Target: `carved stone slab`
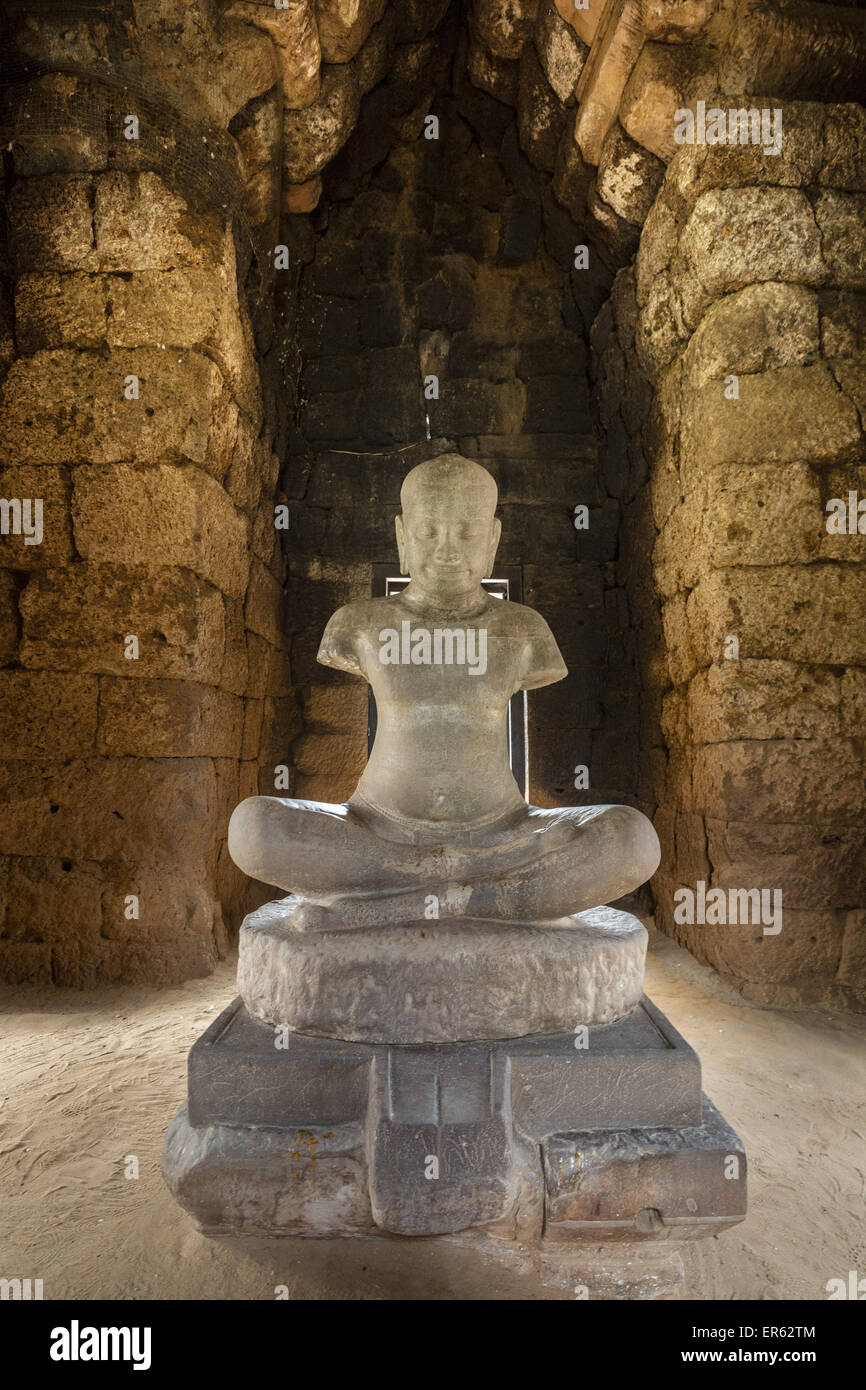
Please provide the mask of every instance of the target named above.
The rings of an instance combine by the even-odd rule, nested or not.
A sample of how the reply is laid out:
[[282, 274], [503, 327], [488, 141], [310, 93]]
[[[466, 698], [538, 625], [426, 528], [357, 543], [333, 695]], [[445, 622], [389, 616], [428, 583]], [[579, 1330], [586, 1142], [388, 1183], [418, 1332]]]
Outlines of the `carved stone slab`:
[[626, 1020], [589, 1029], [587, 1037], [565, 1034], [468, 1045], [372, 1046], [286, 1034], [251, 1017], [238, 999], [192, 1048], [189, 1061], [189, 1105], [181, 1105], [167, 1136], [163, 1172], [175, 1196], [207, 1233], [452, 1236], [464, 1231], [550, 1251], [551, 1269], [577, 1245], [696, 1237], [723, 1229], [745, 1215], [745, 1158], [738, 1138], [701, 1094], [698, 1058], [657, 1009], [645, 998]]
[[246, 918], [241, 928], [238, 986], [247, 1009], [256, 1017], [303, 1034], [373, 1043], [436, 1043], [524, 1037], [608, 1023], [628, 1014], [642, 994], [647, 934], [637, 917], [606, 907], [595, 908], [551, 926], [499, 924], [464, 919], [417, 922], [401, 928], [303, 933], [293, 931], [291, 921], [298, 899], [290, 898], [266, 905]]

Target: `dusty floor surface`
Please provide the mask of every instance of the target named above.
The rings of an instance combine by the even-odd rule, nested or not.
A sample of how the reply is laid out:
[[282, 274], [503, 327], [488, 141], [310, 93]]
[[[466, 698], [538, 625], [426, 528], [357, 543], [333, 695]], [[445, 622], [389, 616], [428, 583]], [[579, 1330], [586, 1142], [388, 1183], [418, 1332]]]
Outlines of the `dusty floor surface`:
[[[193, 1040], [234, 995], [234, 964], [227, 961], [213, 977], [163, 992], [134, 988], [85, 994], [19, 990], [0, 992], [0, 1276], [43, 1278], [45, 1298], [273, 1299], [276, 1284], [287, 1284], [292, 1299], [553, 1299], [570, 1297], [470, 1252], [399, 1242], [205, 1240], [175, 1204], [161, 1181], [159, 1162], [164, 1131], [185, 1090], [185, 1055]], [[648, 964], [647, 992], [703, 1057], [704, 1088], [744, 1140], [750, 1164], [750, 1215], [744, 1224], [717, 1238], [696, 1243], [686, 1254], [687, 1298], [825, 1300], [827, 1279], [866, 1272], [866, 1087], [866, 1017], [762, 1010], [746, 1003], [665, 937], [654, 937]], [[138, 1156], [139, 1179], [123, 1176], [126, 1155]]]

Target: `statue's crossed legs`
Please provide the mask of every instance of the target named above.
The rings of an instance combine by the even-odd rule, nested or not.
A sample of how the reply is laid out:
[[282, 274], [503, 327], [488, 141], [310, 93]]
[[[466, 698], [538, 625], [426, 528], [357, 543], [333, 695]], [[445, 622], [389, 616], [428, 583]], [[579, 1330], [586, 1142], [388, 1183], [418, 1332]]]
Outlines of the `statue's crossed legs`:
[[657, 870], [660, 854], [658, 839], [649, 819], [627, 806], [615, 805], [545, 810], [526, 805], [489, 824], [462, 828], [458, 843], [447, 843], [448, 827], [443, 823], [441, 844], [419, 844], [395, 821], [392, 839], [381, 834], [383, 817], [371, 817], [355, 803], [333, 804], [260, 796], [246, 799], [234, 812], [229, 827], [229, 849], [234, 862], [251, 877], [300, 895], [303, 900], [291, 919], [296, 930], [338, 930], [408, 924], [431, 918], [472, 918], [517, 923], [552, 923], [594, 906], [610, 903], [644, 883]]

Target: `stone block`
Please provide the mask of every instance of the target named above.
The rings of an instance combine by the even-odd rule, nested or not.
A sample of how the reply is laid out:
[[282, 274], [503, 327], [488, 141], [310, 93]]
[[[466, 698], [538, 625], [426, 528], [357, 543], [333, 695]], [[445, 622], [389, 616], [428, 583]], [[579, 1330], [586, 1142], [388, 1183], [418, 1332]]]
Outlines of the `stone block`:
[[674, 137], [676, 112], [685, 105], [684, 92], [694, 81], [700, 61], [693, 49], [685, 49], [661, 43], [647, 42], [643, 46], [623, 92], [619, 112], [619, 121], [634, 141], [667, 165], [679, 149]]
[[698, 388], [710, 380], [732, 373], [759, 373], [771, 369], [814, 364], [821, 354], [819, 326], [818, 295], [807, 287], [767, 281], [728, 295], [710, 308], [688, 345], [685, 361], [686, 372], [692, 385]]
[[680, 249], [689, 267], [706, 292], [714, 297], [753, 283], [770, 279], [817, 286], [826, 282], [830, 273], [822, 251], [820, 232], [811, 207], [804, 193], [798, 189], [764, 187], [760, 188], [722, 188], [702, 193], [695, 203], [681, 236]]
[[716, 471], [688, 492], [684, 502], [664, 523], [654, 550], [654, 569], [661, 591], [668, 597], [679, 588], [693, 588], [709, 570], [731, 566], [806, 565], [824, 559], [854, 564], [866, 560], [866, 538], [858, 534], [828, 534], [826, 501], [835, 496], [846, 504], [848, 489], [866, 488], [866, 466], [839, 466], [824, 472], [796, 462], [786, 465], [765, 464], [738, 468], [736, 472]]
[[578, 81], [583, 71], [588, 54], [588, 48], [562, 16], [554, 0], [540, 0], [534, 34], [535, 47], [545, 77], [559, 100], [567, 104], [573, 104]]
[[[19, 752], [0, 764], [0, 790], [5, 809], [0, 832], [0, 853], [68, 857], [73, 860], [116, 859], [165, 868], [168, 864], [206, 864], [213, 854], [216, 779], [211, 759], [85, 758], [71, 756], [62, 764], [56, 760], [56, 741], [39, 762], [24, 760]], [[40, 676], [43, 691], [50, 678]], [[63, 711], [64, 700], [57, 701], [54, 677], [55, 701]]]
[[663, 162], [628, 136], [617, 121], [611, 127], [602, 144], [597, 180], [597, 195], [620, 218], [634, 225], [643, 225], [661, 186], [665, 171]]
[[[592, 1264], [597, 1285], [620, 1296], [641, 1297], [658, 1284], [658, 1270], [630, 1275], [638, 1242], [710, 1234], [742, 1218], [745, 1208], [745, 1162], [740, 1142], [701, 1093], [698, 1058], [646, 999], [623, 1022], [588, 1030], [586, 1047], [575, 1049], [573, 1033], [501, 1043], [390, 1048], [290, 1035], [288, 1048], [277, 1049], [273, 1030], [251, 1018], [237, 1000], [215, 1021], [189, 1054], [189, 1104], [181, 1106], [167, 1136], [162, 1170], [170, 1188], [207, 1233], [334, 1235], [399, 1233], [429, 1238], [481, 1226], [506, 1256], [517, 1247], [540, 1255], [550, 1283], [560, 1279], [571, 1255]], [[585, 1151], [589, 1176], [605, 1196], [593, 1210], [580, 1211], [580, 1166]], [[436, 1181], [429, 1181], [431, 1157], [436, 1159]], [[739, 1168], [730, 1182], [732, 1156]]]
[[[524, 389], [521, 383], [514, 381], [498, 384], [482, 380], [464, 379], [448, 379], [441, 384], [439, 402], [430, 402], [432, 424], [439, 433], [445, 432], [457, 436], [465, 434], [519, 433], [524, 417]], [[553, 419], [548, 426], [553, 431], [563, 427]], [[420, 415], [423, 400], [419, 400], [418, 411]]]
[[863, 982], [866, 977], [866, 915], [863, 910], [855, 910], [846, 913], [841, 954], [837, 975], [838, 987], [843, 1004], [859, 1010], [864, 998]]
[[590, 1131], [558, 1135], [545, 1144], [543, 1154], [547, 1191], [546, 1207], [548, 1228], [559, 1239], [665, 1240], [697, 1238], [742, 1221], [746, 1206], [746, 1158], [741, 1141], [705, 1097], [702, 1122], [676, 1130], [631, 1128], [622, 1132]]
[[[393, 1106], [406, 1120], [431, 1121], [430, 1089], [409, 1073], [413, 1061], [425, 1072], [441, 1063], [443, 1072], [454, 1071], [453, 1058], [488, 1077], [501, 1075], [509, 1058], [509, 1091], [505, 1101], [520, 1132], [535, 1140], [582, 1124], [589, 1129], [609, 1129], [633, 1120], [646, 1126], [679, 1126], [700, 1123], [702, 1114], [700, 1062], [695, 1053], [651, 1001], [644, 997], [626, 1019], [588, 1029], [585, 1047], [575, 1048], [575, 1032], [495, 1042], [397, 1049], [408, 1066], [394, 1089]], [[348, 1125], [362, 1119], [369, 1102], [371, 1065], [398, 1055], [388, 1046], [336, 1041], [291, 1034], [288, 1048], [277, 1048], [275, 1029], [250, 1015], [238, 997], [194, 1044], [189, 1057], [189, 1116], [195, 1126], [216, 1124], [301, 1128], [310, 1117], [308, 1095], [317, 1095], [317, 1120], [326, 1126]], [[470, 1086], [464, 1091], [459, 1083], [441, 1086], [441, 1112], [448, 1123], [472, 1119], [473, 1109], [486, 1107], [480, 1092]]]
[[22, 274], [15, 285], [15, 319], [18, 350], [23, 354], [34, 353], [41, 349], [73, 345], [84, 348], [95, 348], [106, 340], [107, 330], [104, 278], [96, 274], [52, 271], [35, 271]]
[[247, 629], [266, 639], [274, 647], [284, 646], [286, 642], [284, 612], [284, 597], [281, 585], [259, 560], [253, 557], [250, 570], [250, 579], [244, 615]]
[[388, 0], [316, 0], [316, 22], [324, 63], [346, 63], [356, 55], [372, 29], [381, 20]]
[[92, 181], [95, 190], [92, 223], [95, 245], [93, 269], [125, 271], [162, 270], [184, 267], [210, 267], [223, 260], [226, 214], [220, 209], [192, 213], [187, 203], [153, 171], [128, 174], [119, 170], [100, 175]]
[[764, 998], [783, 1007], [829, 1002], [841, 956], [845, 913], [822, 910], [801, 911], [784, 907], [784, 887], [780, 932], [764, 936], [762, 926], [694, 927], [688, 930], [696, 941], [700, 938], [699, 950], [704, 959], [726, 978], [742, 980], [741, 991], [758, 998], [765, 991]]
[[[715, 885], [741, 887], [760, 885], [779, 888], [783, 895], [782, 931], [787, 909], [820, 911], [845, 909], [862, 900], [866, 887], [866, 847], [858, 827], [831, 822], [817, 823], [767, 823], [748, 820], [722, 820], [708, 817], [706, 821], [708, 853]], [[684, 882], [693, 882], [700, 877], [710, 880], [705, 868], [700, 873], [684, 875]]]
[[[22, 571], [31, 571], [67, 563], [73, 556], [72, 534], [69, 515], [70, 484], [67, 470], [54, 466], [29, 465], [0, 468], [0, 497], [9, 503], [8, 520], [0, 524], [8, 529], [0, 533], [0, 567]], [[15, 507], [15, 501], [21, 504], [20, 510]]]
[[711, 381], [685, 396], [682, 435], [682, 473], [687, 479], [708, 468], [757, 463], [794, 463], [805, 459], [819, 465], [859, 456], [860, 430], [858, 414], [851, 400], [842, 392], [827, 365], [817, 363], [807, 366], [787, 367], [739, 377], [739, 398], [726, 398], [724, 381]]
[[315, 733], [337, 733], [349, 735], [366, 723], [368, 712], [369, 691], [359, 681], [343, 684], [313, 685], [305, 690], [304, 709], [304, 723], [306, 728]]
[[[691, 203], [705, 190], [742, 187], [805, 188], [818, 182], [823, 158], [823, 130], [827, 114], [831, 108], [814, 102], [798, 102], [785, 99], [783, 106], [783, 136], [780, 152], [767, 154], [760, 143], [714, 145], [694, 143], [680, 146], [670, 163], [668, 181], [674, 196], [680, 195]], [[755, 98], [749, 95], [711, 94], [704, 92], [707, 111], [714, 106], [735, 114], [739, 125], [743, 113], [760, 109]], [[694, 101], [683, 102], [695, 111]], [[768, 101], [767, 105], [773, 109], [775, 103]]]
[[730, 633], [739, 636], [739, 659], [747, 658], [859, 666], [864, 664], [864, 621], [866, 617], [866, 599], [857, 566], [825, 564], [808, 566], [788, 566], [718, 571], [701, 580], [687, 600], [688, 628], [702, 666], [714, 663], [723, 657], [725, 639]]
[[545, 376], [528, 380], [526, 384], [526, 410], [523, 427], [527, 432], [548, 433], [580, 433], [587, 429], [590, 417], [590, 409], [585, 379], [578, 374], [574, 375]]
[[[107, 354], [60, 349], [40, 352], [14, 362], [0, 392], [0, 405], [7, 427], [0, 457], [8, 463], [104, 463], [133, 461], [147, 464], [188, 459], [222, 478], [226, 464], [221, 442], [223, 379], [217, 367], [205, 355], [195, 352], [144, 348], [136, 351], [114, 350]], [[128, 399], [125, 393], [131, 376], [138, 378], [138, 398]]]
[[294, 110], [308, 106], [319, 94], [320, 80], [321, 49], [313, 0], [294, 0], [290, 6], [278, 9], [274, 6], [255, 3], [250, 0], [234, 0], [226, 12], [228, 17], [237, 18], [261, 27], [271, 36], [275, 47], [282, 98], [287, 109]]
[[26, 984], [53, 985], [52, 972], [52, 948], [50, 943], [14, 942], [0, 937], [0, 966], [5, 981], [11, 985]]
[[303, 711], [294, 692], [284, 697], [268, 697], [264, 703], [259, 759], [273, 765], [280, 763], [291, 763], [290, 750], [304, 727]]
[[835, 104], [822, 108], [824, 116], [822, 162], [816, 181], [821, 185], [849, 190], [864, 191], [864, 154], [866, 150], [866, 116], [862, 107], [854, 102], [845, 105]]
[[769, 740], [731, 741], [699, 747], [694, 755], [693, 796], [695, 810], [718, 817], [723, 808], [727, 818], [790, 822], [793, 816], [849, 824], [862, 820], [866, 799], [863, 786], [862, 760], [856, 739], [790, 740]]
[[97, 862], [74, 863], [68, 859], [61, 860], [40, 856], [16, 857], [11, 859], [8, 885], [9, 905], [4, 931], [13, 940], [56, 942], [75, 936], [81, 941], [97, 942], [102, 923], [102, 899], [104, 883], [101, 867]]
[[694, 743], [722, 742], [728, 739], [789, 739], [825, 737], [841, 732], [841, 678], [826, 667], [813, 668], [789, 661], [758, 661], [744, 660], [724, 661], [698, 673], [689, 685], [687, 707], [689, 725]]
[[198, 468], [157, 465], [145, 470], [119, 465], [79, 467], [73, 473], [73, 523], [77, 550], [84, 560], [131, 565], [174, 565], [189, 568], [230, 595], [244, 597], [249, 573], [248, 524], [218, 483]]
[[478, 34], [493, 54], [504, 59], [516, 59], [531, 35], [538, 7], [538, 0], [477, 0], [473, 13], [473, 23]]
[[322, 71], [321, 88], [316, 98], [302, 109], [286, 111], [284, 126], [284, 163], [289, 182], [304, 183], [322, 171], [349, 137], [357, 121], [360, 108], [360, 95], [356, 74], [349, 64], [325, 65]]
[[[22, 634], [20, 664], [31, 669], [64, 670], [138, 678], [155, 677], [196, 680], [211, 684], [220, 684], [225, 645], [224, 603], [221, 594], [186, 569], [161, 567], [149, 573], [117, 565], [81, 563], [62, 569], [47, 569], [33, 574], [21, 596]], [[137, 660], [125, 658], [125, 638], [135, 634], [139, 644]]]
[[93, 185], [90, 176], [50, 174], [16, 181], [9, 194], [8, 209], [10, 244], [14, 264], [19, 273], [34, 269], [68, 272], [97, 270], [100, 266], [94, 240], [91, 198]]
[[566, 125], [565, 107], [549, 83], [539, 63], [534, 47], [527, 45], [522, 51], [520, 59], [518, 99], [518, 126], [521, 148], [533, 164], [548, 174], [552, 174], [556, 164], [558, 146]]
[[100, 681], [99, 721], [99, 752], [112, 755], [183, 758], [204, 756], [233, 758], [241, 756], [243, 728], [243, 701], [227, 692], [187, 680], [149, 679], [126, 680], [104, 677]]
[[95, 751], [95, 738], [98, 698], [98, 682], [92, 677], [67, 675], [60, 679], [53, 673], [6, 670], [0, 671], [0, 757], [37, 760], [52, 755], [61, 747], [64, 757], [75, 757]]
[[825, 290], [819, 294], [821, 321], [821, 346], [823, 355], [831, 359], [855, 356], [866, 352], [866, 295], [848, 291]]
[[440, 330], [467, 329], [473, 317], [476, 294], [471, 264], [455, 258], [451, 260], [418, 287], [417, 300], [419, 327]]
[[815, 218], [820, 231], [822, 252], [833, 284], [842, 289], [866, 290], [866, 270], [864, 266], [863, 247], [866, 236], [866, 193], [845, 193], [827, 190], [819, 195], [815, 204]]

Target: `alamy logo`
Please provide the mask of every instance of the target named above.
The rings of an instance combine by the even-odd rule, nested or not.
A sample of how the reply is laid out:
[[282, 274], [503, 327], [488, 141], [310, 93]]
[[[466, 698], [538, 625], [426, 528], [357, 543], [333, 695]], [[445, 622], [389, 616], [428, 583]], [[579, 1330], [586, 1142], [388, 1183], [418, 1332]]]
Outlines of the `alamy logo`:
[[0, 1301], [20, 1301], [43, 1300], [43, 1279], [0, 1278]]
[[826, 529], [829, 534], [866, 534], [866, 498], [860, 498], [856, 490], [849, 490], [847, 500], [840, 498], [832, 498], [826, 502], [825, 508], [827, 512]]
[[676, 144], [705, 145], [760, 145], [766, 155], [779, 156], [782, 148], [782, 110], [778, 108], [740, 108], [727, 110], [714, 107], [707, 110], [705, 101], [697, 101], [695, 113], [689, 108], [678, 109], [674, 114], [674, 139]]
[[382, 664], [445, 665], [468, 665], [470, 675], [483, 675], [487, 668], [487, 631], [483, 628], [452, 629], [448, 628], [436, 628], [431, 631], [420, 626], [412, 630], [410, 621], [403, 620], [399, 634], [394, 628], [381, 629], [379, 633], [380, 648], [379, 659]]
[[825, 1290], [828, 1295], [828, 1301], [839, 1300], [846, 1300], [861, 1301], [866, 1300], [866, 1279], [858, 1278], [857, 1270], [849, 1270], [847, 1282], [842, 1278], [830, 1278], [825, 1285]]
[[150, 1327], [80, 1327], [78, 1320], [72, 1320], [69, 1327], [55, 1327], [51, 1333], [50, 1358], [57, 1361], [132, 1361], [134, 1370], [148, 1370], [151, 1365], [151, 1341], [152, 1331]]
[[10, 499], [0, 498], [0, 535], [23, 535], [25, 545], [40, 545], [43, 538], [43, 499]]
[[776, 935], [782, 930], [782, 891], [778, 889], [732, 889], [712, 888], [708, 892], [705, 881], [697, 881], [696, 890], [683, 886], [674, 892], [674, 920], [676, 924], [736, 925], [763, 924], [763, 935]]

